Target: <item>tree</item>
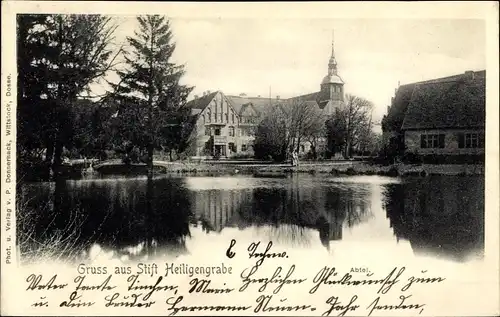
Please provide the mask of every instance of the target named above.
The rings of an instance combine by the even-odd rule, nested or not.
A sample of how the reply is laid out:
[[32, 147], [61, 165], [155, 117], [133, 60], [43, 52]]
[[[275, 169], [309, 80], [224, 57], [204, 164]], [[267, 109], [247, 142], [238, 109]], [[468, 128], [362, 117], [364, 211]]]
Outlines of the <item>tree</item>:
[[310, 141], [314, 152], [315, 151], [315, 147], [318, 140], [322, 135], [323, 121], [320, 111], [316, 103], [314, 102], [298, 100], [293, 100], [288, 107], [289, 129], [289, 136], [292, 150], [299, 150], [300, 143], [305, 140]]
[[336, 153], [340, 151], [344, 147], [346, 139], [346, 133], [347, 131], [345, 117], [343, 110], [337, 108], [334, 113], [325, 123], [327, 133], [328, 147], [328, 156], [332, 156]]
[[268, 159], [269, 157], [276, 161], [284, 161], [287, 157], [287, 153], [289, 146], [289, 128], [287, 124], [287, 117], [281, 108], [274, 106], [265, 115], [257, 127], [254, 148], [256, 158], [263, 159]]
[[329, 122], [327, 126], [329, 130], [328, 136], [330, 145], [334, 144], [334, 147], [343, 146], [343, 155], [347, 158], [352, 156], [352, 151], [360, 142], [368, 132], [366, 131], [371, 131], [371, 113], [373, 106], [371, 102], [363, 98], [352, 95], [346, 95], [346, 101], [335, 113], [329, 120]]
[[298, 100], [293, 100], [287, 103], [281, 103], [273, 106], [269, 112], [265, 114], [256, 131], [255, 150], [256, 157], [261, 158], [266, 158], [270, 156], [277, 161], [283, 161], [287, 159], [291, 151], [299, 149], [301, 142], [307, 141], [311, 142], [313, 152], [315, 152], [318, 141], [323, 135], [323, 119], [316, 103]]
[[149, 175], [153, 170], [153, 153], [155, 148], [166, 147], [171, 150], [179, 146], [180, 137], [183, 125], [189, 114], [188, 110], [183, 107], [192, 88], [180, 84], [180, 80], [184, 74], [184, 65], [177, 65], [171, 62], [171, 58], [176, 46], [172, 41], [173, 36], [169, 21], [166, 17], [157, 15], [137, 17], [139, 28], [134, 37], [126, 37], [130, 48], [125, 54], [126, 69], [118, 71], [120, 82], [114, 85], [115, 91], [113, 95], [120, 108], [118, 116], [121, 125], [120, 130], [127, 141], [146, 152]]
[[18, 139], [22, 153], [27, 153], [36, 148], [45, 149], [45, 162], [56, 171], [62, 161], [61, 155], [64, 146], [68, 146], [72, 143], [74, 118], [72, 114], [73, 106], [82, 95], [89, 92], [91, 84], [99, 81], [114, 65], [119, 51], [114, 54], [111, 45], [116, 27], [112, 25], [111, 18], [100, 15], [19, 15], [17, 19], [18, 31], [18, 114], [21, 121]]

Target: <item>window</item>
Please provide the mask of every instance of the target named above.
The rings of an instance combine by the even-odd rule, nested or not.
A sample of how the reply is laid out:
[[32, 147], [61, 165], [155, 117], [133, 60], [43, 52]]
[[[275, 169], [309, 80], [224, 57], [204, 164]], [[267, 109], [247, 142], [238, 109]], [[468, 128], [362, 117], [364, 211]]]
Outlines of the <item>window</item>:
[[211, 134], [211, 127], [206, 127], [205, 130], [205, 135], [210, 136]]
[[223, 115], [221, 112], [220, 117], [220, 122], [223, 122]]
[[221, 135], [221, 129], [220, 128], [216, 128], [215, 131], [215, 135]]
[[225, 119], [227, 123], [229, 121], [228, 117], [228, 113], [227, 112], [225, 116], [226, 118]]
[[207, 122], [211, 122], [211, 111], [209, 108], [207, 111]]
[[235, 121], [235, 116], [233, 112], [231, 115], [232, 119], [232, 123], [236, 122]]
[[421, 137], [421, 148], [444, 148], [444, 143], [445, 135], [443, 134], [422, 134]]
[[458, 144], [459, 148], [484, 148], [484, 134], [482, 133], [460, 133], [458, 136]]
[[255, 123], [255, 121], [254, 117], [249, 117], [245, 118], [245, 123], [249, 123], [251, 124]]
[[242, 150], [243, 152], [247, 150], [247, 145], [246, 144], [242, 144], [241, 148], [241, 152]]
[[229, 143], [228, 146], [230, 151], [234, 153], [238, 152], [237, 151], [237, 149], [234, 143]]
[[229, 127], [229, 136], [235, 137], [233, 136], [235, 136], [235, 128], [233, 127]]

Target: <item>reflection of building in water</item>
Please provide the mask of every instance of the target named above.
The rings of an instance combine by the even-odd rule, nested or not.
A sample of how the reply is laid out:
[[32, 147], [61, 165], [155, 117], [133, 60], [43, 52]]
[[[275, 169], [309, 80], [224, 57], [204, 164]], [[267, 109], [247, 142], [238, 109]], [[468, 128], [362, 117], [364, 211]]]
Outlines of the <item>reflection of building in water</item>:
[[457, 260], [463, 260], [474, 251], [482, 253], [484, 249], [484, 179], [479, 177], [426, 177], [428, 178], [410, 181], [402, 185], [389, 185], [386, 192], [386, 211], [395, 235], [399, 239], [409, 240], [415, 254], [435, 254], [439, 256], [451, 257]]
[[194, 192], [193, 197], [196, 217], [195, 221], [196, 225], [201, 225], [204, 231], [208, 233], [212, 231], [220, 232], [224, 227], [237, 227], [241, 229], [251, 226], [269, 226], [279, 228], [288, 226], [286, 230], [271, 230], [267, 232], [277, 239], [284, 240], [295, 243], [308, 244], [300, 239], [309, 239], [300, 228], [309, 228], [318, 230], [321, 243], [328, 249], [330, 241], [342, 239], [344, 222], [350, 228], [364, 221], [369, 210], [367, 202], [370, 191], [360, 185], [354, 188], [346, 188], [334, 185], [322, 186], [306, 186], [296, 175], [286, 180], [285, 186], [234, 190], [206, 190]]
[[195, 219], [196, 223], [201, 225], [204, 231], [209, 232], [213, 231], [220, 232], [224, 227], [234, 225], [234, 221], [231, 222], [244, 201], [248, 201], [250, 198], [251, 192], [239, 190], [240, 191], [230, 190], [204, 190], [194, 193]]
[[348, 227], [352, 227], [364, 221], [369, 211], [369, 206], [367, 202], [369, 192], [363, 189], [356, 190], [350, 189], [341, 190], [335, 189], [324, 192], [326, 196], [322, 203], [318, 199], [318, 207], [323, 209], [321, 215], [317, 221], [320, 239], [323, 245], [328, 249], [330, 248], [330, 241], [342, 240], [344, 222]]

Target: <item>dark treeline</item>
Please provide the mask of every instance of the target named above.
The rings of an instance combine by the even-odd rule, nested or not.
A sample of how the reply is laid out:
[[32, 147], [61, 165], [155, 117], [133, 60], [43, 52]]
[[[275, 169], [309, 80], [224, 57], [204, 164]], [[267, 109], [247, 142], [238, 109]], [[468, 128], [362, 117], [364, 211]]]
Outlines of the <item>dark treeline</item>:
[[117, 43], [114, 35], [117, 27], [112, 18], [100, 15], [29, 15], [17, 16], [18, 114], [17, 136], [18, 180], [34, 176], [48, 179], [61, 173], [66, 158], [122, 158], [126, 162], [145, 162], [151, 168], [154, 149], [170, 153], [180, 150], [189, 113], [182, 108], [192, 88], [179, 84], [184, 72], [184, 65], [177, 65], [171, 61], [175, 46], [169, 20], [162, 16], [146, 16], [137, 18], [138, 28], [122, 43]]

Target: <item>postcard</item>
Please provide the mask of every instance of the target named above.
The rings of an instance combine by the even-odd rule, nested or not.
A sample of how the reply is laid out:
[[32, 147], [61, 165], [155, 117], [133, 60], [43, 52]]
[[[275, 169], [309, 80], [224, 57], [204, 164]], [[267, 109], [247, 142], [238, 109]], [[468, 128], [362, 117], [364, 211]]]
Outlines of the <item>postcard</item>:
[[2, 2], [1, 314], [12, 316], [212, 316], [247, 315], [306, 316], [480, 316], [500, 314], [499, 267], [498, 3], [494, 2], [185, 2], [96, 2], [6, 1]]

